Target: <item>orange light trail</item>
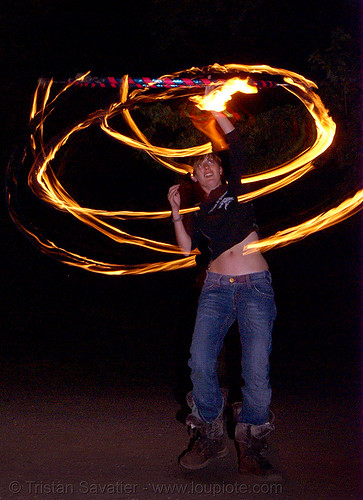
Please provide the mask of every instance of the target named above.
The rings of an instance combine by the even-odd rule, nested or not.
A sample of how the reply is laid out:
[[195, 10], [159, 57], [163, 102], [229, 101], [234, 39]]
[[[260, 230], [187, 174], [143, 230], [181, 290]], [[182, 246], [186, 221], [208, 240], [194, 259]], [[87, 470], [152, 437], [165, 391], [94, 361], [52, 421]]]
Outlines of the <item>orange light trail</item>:
[[244, 247], [244, 254], [252, 253], [255, 251], [266, 251], [277, 247], [281, 247], [305, 238], [311, 234], [321, 230], [326, 229], [348, 218], [361, 209], [363, 198], [363, 190], [359, 190], [353, 197], [347, 199], [337, 206], [299, 225], [278, 232], [274, 235], [249, 244]]
[[[35, 92], [30, 117], [33, 128], [31, 143], [35, 159], [28, 176], [28, 183], [34, 193], [42, 200], [56, 209], [70, 214], [83, 223], [119, 244], [134, 245], [158, 252], [179, 255], [176, 260], [146, 264], [124, 265], [98, 261], [59, 247], [53, 242], [24, 226], [12, 206], [10, 194], [8, 202], [13, 220], [43, 252], [57, 258], [68, 265], [80, 267], [91, 272], [114, 275], [140, 274], [186, 268], [195, 265], [196, 250], [188, 257], [181, 257], [182, 253], [177, 245], [136, 236], [119, 229], [112, 221], [131, 219], [162, 219], [171, 216], [171, 211], [157, 211], [153, 212], [120, 210], [110, 211], [82, 207], [69, 194], [57, 178], [51, 166], [52, 162], [72, 136], [85, 130], [92, 125], [98, 124], [105, 133], [126, 146], [144, 151], [166, 168], [181, 174], [191, 172], [191, 167], [179, 160], [190, 156], [201, 155], [213, 151], [210, 142], [195, 147], [179, 149], [167, 148], [151, 144], [132, 118], [131, 109], [144, 103], [184, 97], [194, 101], [202, 109], [223, 110], [227, 102], [235, 92], [258, 93], [258, 88], [249, 83], [249, 78], [229, 78], [223, 84], [215, 83], [215, 89], [206, 96], [202, 96], [197, 88], [193, 94], [189, 91], [184, 94], [178, 89], [171, 89], [150, 93], [148, 88], [129, 91], [127, 74], [123, 79], [119, 101], [112, 104], [109, 108], [96, 111], [68, 131], [53, 145], [44, 145], [44, 125], [58, 97], [76, 82], [69, 83], [50, 101], [50, 96], [53, 82], [40, 82]], [[308, 111], [315, 125], [316, 135], [313, 144], [294, 158], [264, 172], [243, 177], [241, 183], [265, 182], [266, 185], [239, 197], [239, 202], [245, 202], [277, 190], [299, 179], [313, 168], [313, 161], [331, 145], [335, 134], [335, 124], [319, 97], [314, 91], [316, 84], [293, 72], [264, 65], [255, 66], [232, 64], [221, 66], [216, 64], [203, 69], [203, 73], [214, 72], [222, 76], [228, 73], [265, 74], [282, 76], [285, 83], [281, 87], [301, 101]], [[245, 252], [264, 251], [287, 245], [344, 220], [359, 210], [362, 204], [362, 191], [358, 191], [356, 195], [333, 208], [297, 226], [280, 231], [269, 237], [245, 246]], [[121, 116], [134, 137], [119, 132], [110, 123], [115, 116]], [[202, 70], [197, 67], [160, 78], [175, 77], [182, 73], [190, 75], [201, 74]], [[190, 207], [181, 211], [188, 214], [199, 207]], [[89, 74], [85, 73], [75, 81], [80, 81]]]

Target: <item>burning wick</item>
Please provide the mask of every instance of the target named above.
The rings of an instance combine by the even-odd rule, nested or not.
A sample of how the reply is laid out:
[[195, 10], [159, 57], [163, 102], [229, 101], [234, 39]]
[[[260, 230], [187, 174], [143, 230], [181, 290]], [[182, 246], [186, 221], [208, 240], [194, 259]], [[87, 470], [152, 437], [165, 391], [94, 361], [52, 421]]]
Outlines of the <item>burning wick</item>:
[[228, 80], [220, 87], [219, 86], [206, 95], [204, 96], [194, 96], [190, 97], [190, 100], [196, 103], [197, 107], [202, 110], [217, 111], [224, 111], [226, 108], [226, 103], [231, 99], [233, 94], [237, 92], [241, 92], [245, 94], [256, 94], [258, 91], [257, 86], [252, 86], [249, 82], [249, 78], [242, 80], [236, 77]]

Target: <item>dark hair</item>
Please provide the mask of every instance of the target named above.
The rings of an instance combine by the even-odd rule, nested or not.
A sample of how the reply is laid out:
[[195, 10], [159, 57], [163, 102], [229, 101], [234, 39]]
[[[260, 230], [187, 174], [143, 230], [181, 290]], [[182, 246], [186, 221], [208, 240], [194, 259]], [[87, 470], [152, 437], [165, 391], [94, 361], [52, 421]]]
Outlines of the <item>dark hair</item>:
[[208, 153], [200, 156], [196, 156], [192, 158], [191, 164], [194, 170], [206, 160], [211, 159], [212, 159], [220, 166], [222, 166], [222, 161], [220, 157], [215, 153], [211, 152], [213, 153]]

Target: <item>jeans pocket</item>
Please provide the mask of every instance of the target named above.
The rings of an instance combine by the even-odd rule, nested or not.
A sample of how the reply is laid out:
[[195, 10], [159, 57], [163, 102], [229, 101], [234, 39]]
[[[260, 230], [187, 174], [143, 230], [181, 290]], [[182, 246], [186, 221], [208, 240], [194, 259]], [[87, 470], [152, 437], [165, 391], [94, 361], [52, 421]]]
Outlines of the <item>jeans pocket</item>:
[[214, 281], [210, 281], [206, 280], [204, 284], [202, 289], [202, 293], [207, 293], [212, 291], [217, 290], [220, 288], [220, 284]]
[[274, 292], [271, 284], [269, 279], [265, 278], [267, 279], [263, 280], [253, 283], [252, 286], [253, 290], [257, 292], [257, 293], [266, 297], [274, 298]]

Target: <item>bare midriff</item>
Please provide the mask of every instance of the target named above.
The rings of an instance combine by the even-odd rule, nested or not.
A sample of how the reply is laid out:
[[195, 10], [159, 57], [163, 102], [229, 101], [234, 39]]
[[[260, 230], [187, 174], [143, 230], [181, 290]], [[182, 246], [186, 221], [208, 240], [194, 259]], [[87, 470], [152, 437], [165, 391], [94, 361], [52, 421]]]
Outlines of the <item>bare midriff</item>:
[[258, 235], [254, 230], [242, 241], [224, 252], [210, 263], [208, 270], [212, 272], [228, 275], [241, 275], [254, 273], [268, 270], [268, 265], [265, 259], [258, 250], [248, 254], [243, 254], [243, 249], [247, 244], [258, 240]]

